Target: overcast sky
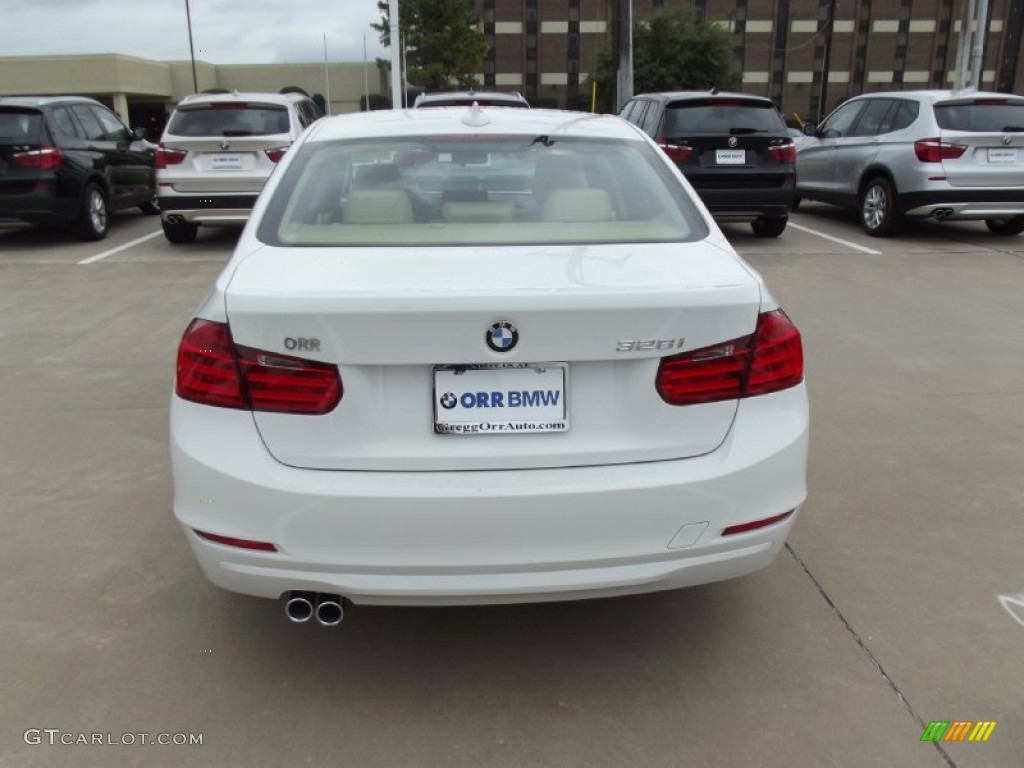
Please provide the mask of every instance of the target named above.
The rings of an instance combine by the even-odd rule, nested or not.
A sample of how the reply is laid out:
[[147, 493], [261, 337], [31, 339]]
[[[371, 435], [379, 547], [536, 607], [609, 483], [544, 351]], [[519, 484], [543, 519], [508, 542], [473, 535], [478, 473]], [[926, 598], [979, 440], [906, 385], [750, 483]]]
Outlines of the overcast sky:
[[[369, 24], [380, 20], [375, 0], [189, 0], [196, 58], [215, 64], [323, 62], [323, 35], [327, 34], [327, 51], [330, 62], [363, 61], [363, 36], [365, 32], [369, 59], [387, 55]], [[159, 60], [188, 60], [189, 47], [185, 0], [0, 0], [0, 56], [117, 53]]]

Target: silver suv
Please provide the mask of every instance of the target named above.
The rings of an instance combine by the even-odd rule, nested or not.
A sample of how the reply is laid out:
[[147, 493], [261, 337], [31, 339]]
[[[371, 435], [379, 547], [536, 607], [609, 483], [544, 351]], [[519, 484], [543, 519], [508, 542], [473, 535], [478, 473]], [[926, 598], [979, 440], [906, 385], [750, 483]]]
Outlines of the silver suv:
[[163, 134], [156, 158], [157, 192], [165, 237], [172, 243], [186, 243], [195, 239], [198, 226], [240, 225], [246, 221], [259, 194], [276, 164], [303, 130], [322, 116], [314, 101], [301, 94], [240, 93], [202, 94], [185, 97], [173, 113]]
[[1024, 97], [1000, 93], [933, 91], [879, 92], [856, 97], [840, 105], [820, 126], [806, 125], [804, 131], [811, 138], [797, 147], [797, 190], [799, 197], [858, 209], [864, 229], [872, 236], [886, 236], [896, 231], [903, 217], [943, 220], [984, 220], [992, 233], [1013, 236], [1024, 231]]

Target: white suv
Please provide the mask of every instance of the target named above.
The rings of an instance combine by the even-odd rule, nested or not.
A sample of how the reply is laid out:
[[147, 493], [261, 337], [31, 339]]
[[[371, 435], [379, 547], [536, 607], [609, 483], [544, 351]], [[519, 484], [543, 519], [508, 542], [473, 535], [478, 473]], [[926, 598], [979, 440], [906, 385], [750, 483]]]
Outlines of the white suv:
[[276, 164], [304, 129], [323, 115], [311, 99], [301, 94], [243, 93], [234, 92], [227, 94], [202, 94], [185, 97], [173, 113], [163, 134], [157, 154], [157, 191], [165, 236], [171, 243], [187, 243], [195, 239], [199, 225], [212, 226], [243, 224]]

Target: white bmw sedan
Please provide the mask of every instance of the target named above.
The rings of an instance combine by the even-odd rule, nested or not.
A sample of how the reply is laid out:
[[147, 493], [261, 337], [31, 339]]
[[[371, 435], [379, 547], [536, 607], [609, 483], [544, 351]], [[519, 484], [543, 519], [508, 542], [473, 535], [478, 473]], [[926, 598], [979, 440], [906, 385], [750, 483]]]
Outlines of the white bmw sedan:
[[753, 269], [734, 252], [677, 169], [644, 134], [615, 116], [473, 107], [364, 113], [319, 121], [292, 147], [267, 185], [232, 257], [181, 339], [171, 411], [174, 511], [207, 578], [225, 589], [284, 601], [291, 620], [337, 624], [345, 604], [444, 605], [568, 600], [666, 590], [740, 576], [767, 566], [779, 553], [805, 498], [808, 416], [800, 334]]

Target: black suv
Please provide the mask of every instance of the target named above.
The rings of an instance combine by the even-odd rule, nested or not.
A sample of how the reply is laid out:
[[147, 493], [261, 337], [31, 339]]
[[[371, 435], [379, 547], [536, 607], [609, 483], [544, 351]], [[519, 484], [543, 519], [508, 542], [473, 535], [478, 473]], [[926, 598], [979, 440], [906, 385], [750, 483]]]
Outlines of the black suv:
[[773, 103], [767, 98], [736, 93], [711, 92], [669, 92], [638, 95], [625, 105], [619, 116], [636, 125], [655, 140], [684, 174], [715, 218], [749, 220], [755, 234], [764, 237], [778, 237], [784, 230], [795, 199], [795, 173], [796, 151], [794, 142]]
[[98, 102], [89, 98], [52, 96], [48, 97], [0, 97], [0, 222], [72, 223], [83, 240], [101, 240], [109, 229], [109, 211], [137, 206], [150, 215], [159, 213], [155, 192], [155, 146], [144, 143], [145, 129], [129, 131], [115, 114]]

